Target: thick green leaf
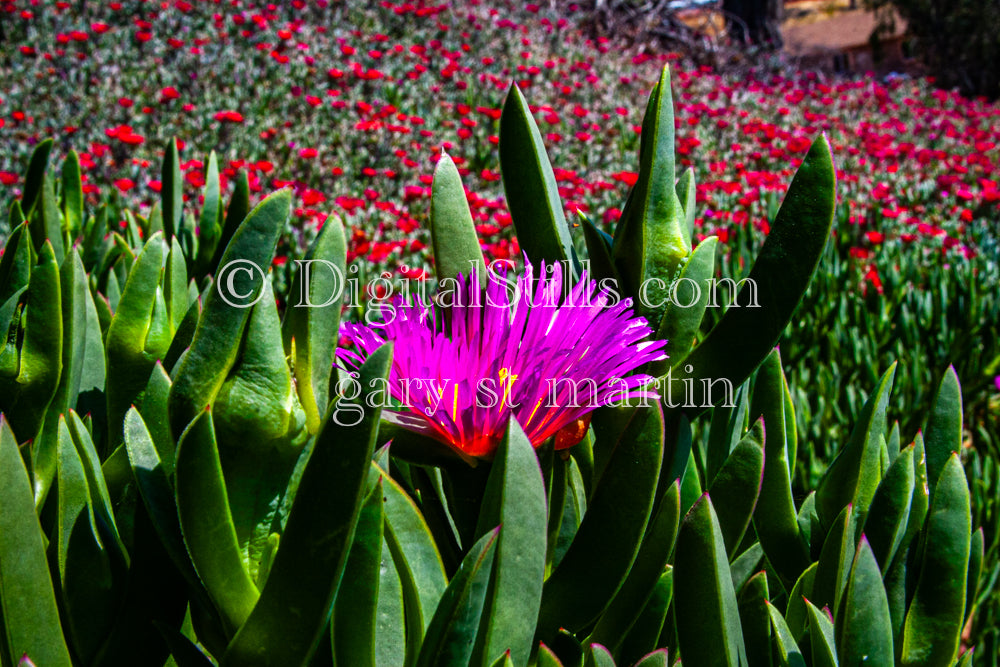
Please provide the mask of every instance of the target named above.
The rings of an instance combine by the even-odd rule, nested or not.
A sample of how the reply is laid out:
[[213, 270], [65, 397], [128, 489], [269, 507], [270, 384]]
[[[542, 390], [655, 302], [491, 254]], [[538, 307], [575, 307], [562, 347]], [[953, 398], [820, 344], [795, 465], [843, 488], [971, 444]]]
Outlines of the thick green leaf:
[[[332, 416], [336, 402], [325, 420], [325, 427], [317, 436], [302, 474], [277, 552], [257, 605], [226, 651], [222, 665], [281, 666], [306, 663], [316, 648], [329, 619], [331, 607], [344, 570], [364, 495], [364, 487], [374, 449], [381, 408], [365, 410], [361, 421], [351, 426], [340, 425]], [[388, 373], [393, 347], [388, 343], [372, 354], [361, 368], [359, 381], [364, 389], [358, 405], [369, 405]], [[294, 615], [287, 613], [292, 607], [298, 611]]]
[[882, 480], [873, 498], [865, 523], [864, 531], [874, 554], [884, 576], [887, 571], [904, 537], [907, 526], [915, 478], [913, 457], [915, 447], [911, 444], [899, 453]]
[[848, 505], [836, 519], [827, 534], [816, 569], [816, 573], [810, 598], [818, 605], [829, 606], [834, 609], [839, 609], [841, 597], [848, 583], [851, 568], [857, 552], [857, 527], [859, 518], [852, 505]]
[[212, 260], [221, 237], [222, 204], [220, 196], [220, 185], [217, 156], [213, 150], [209, 156], [206, 170], [203, 206], [200, 213], [199, 222], [198, 254], [196, 260], [199, 275], [204, 275], [212, 270]]
[[644, 655], [657, 646], [662, 645], [660, 637], [668, 620], [668, 614], [673, 597], [673, 568], [667, 565], [654, 586], [648, 599], [620, 646], [619, 653], [620, 661], [627, 663], [639, 656]]
[[487, 665], [507, 651], [516, 664], [527, 664], [533, 646], [545, 572], [546, 540], [547, 533], [545, 489], [541, 469], [533, 446], [515, 419], [511, 419], [506, 433], [498, 448], [490, 473], [476, 532], [480, 536], [499, 524], [501, 528], [496, 544], [492, 577], [483, 610], [482, 620], [472, 662]]
[[[27, 286], [31, 270], [35, 261], [30, 232], [25, 224], [21, 223], [14, 227], [7, 238], [4, 251], [0, 256], [0, 304], [5, 304], [14, 294]], [[9, 318], [0, 319], [4, 328], [10, 322]]]
[[546, 153], [540, 133], [521, 91], [514, 83], [507, 94], [500, 121], [499, 156], [507, 202], [520, 246], [533, 264], [576, 261], [575, 252], [552, 168]]
[[215, 254], [211, 263], [210, 272], [215, 275], [225, 250], [236, 231], [250, 211], [249, 182], [247, 172], [241, 170], [235, 178], [234, 188], [226, 214], [220, 237], [216, 246]]
[[767, 574], [764, 570], [753, 575], [738, 593], [737, 600], [743, 638], [749, 665], [772, 665], [772, 623], [769, 617]]
[[962, 441], [962, 419], [963, 413], [961, 387], [954, 367], [950, 366], [941, 381], [933, 407], [928, 417], [924, 438], [927, 466], [927, 478], [932, 496], [939, 477], [951, 454], [961, 451]]
[[863, 665], [883, 665], [890, 666], [894, 664], [894, 652], [889, 607], [878, 564], [865, 537], [862, 536], [855, 555], [846, 589], [835, 616], [835, 634], [840, 667], [857, 667]]
[[343, 580], [338, 589], [331, 622], [333, 631], [333, 648], [335, 663], [360, 667], [367, 667], [376, 665], [376, 628], [384, 525], [382, 484], [380, 480], [369, 493], [360, 510], [353, 539], [344, 571]]
[[403, 590], [407, 627], [407, 665], [412, 664], [419, 650], [421, 640], [429, 625], [433, 614], [448, 584], [443, 564], [432, 534], [420, 511], [412, 499], [396, 480], [392, 479], [387, 472], [373, 464], [369, 479], [374, 475], [380, 475], [383, 480], [386, 519], [385, 538], [400, 578]]
[[6, 649], [5, 663], [14, 664], [26, 653], [39, 665], [68, 667], [72, 664], [63, 635], [46, 558], [42, 532], [36, 513], [31, 484], [15, 439], [4, 417], [0, 416], [0, 534], [0, 597], [5, 637], [2, 647]]
[[190, 585], [192, 590], [201, 591], [201, 585], [193, 567], [183, 539], [174, 493], [171, 482], [154, 442], [140, 413], [133, 407], [126, 415], [124, 425], [124, 439], [130, 465], [139, 493], [152, 525], [171, 560]]
[[627, 294], [640, 297], [640, 312], [661, 312], [656, 306], [667, 294], [675, 273], [690, 252], [691, 240], [688, 234], [684, 212], [675, 188], [674, 115], [669, 68], [665, 66], [648, 102], [642, 125], [639, 172], [637, 180], [627, 200], [615, 232], [613, 256]]
[[540, 642], [538, 650], [538, 667], [564, 667], [562, 663], [553, 651], [542, 642]]
[[734, 557], [754, 514], [761, 488], [765, 465], [764, 438], [764, 420], [759, 419], [731, 453], [709, 487], [708, 492], [712, 497], [729, 558]]
[[84, 214], [81, 175], [79, 157], [75, 150], [70, 149], [64, 160], [61, 171], [61, 180], [62, 210], [64, 218], [64, 227], [67, 231], [70, 239], [75, 239], [82, 229]]
[[36, 250], [40, 252], [43, 244], [47, 241], [51, 243], [57, 263], [61, 264], [65, 254], [65, 244], [62, 229], [61, 214], [56, 197], [52, 180], [49, 175], [45, 174], [42, 180], [42, 188], [34, 207], [29, 217], [29, 225]]
[[188, 299], [188, 281], [186, 263], [181, 247], [175, 236], [169, 239], [169, 251], [165, 267], [165, 275], [163, 283], [164, 296], [170, 321], [171, 331], [177, 332], [190, 306]]
[[668, 667], [668, 653], [667, 649], [659, 649], [648, 654], [635, 663], [635, 667]]
[[473, 220], [459, 173], [453, 161], [447, 153], [442, 153], [435, 168], [432, 188], [431, 207], [431, 237], [438, 280], [453, 279], [460, 274], [467, 277], [472, 271], [476, 271], [481, 285], [485, 285], [487, 279], [485, 263]]
[[[159, 360], [155, 365], [141, 399], [135, 407], [139, 412], [153, 442], [157, 455], [157, 462], [162, 464], [164, 473], [169, 477], [173, 474], [176, 451], [176, 446], [170, 430], [168, 408], [168, 397], [171, 384], [170, 379]], [[125, 431], [127, 436], [127, 425]]]
[[[710, 405], [706, 395], [707, 387], [696, 379], [728, 379], [734, 387], [742, 383], [765, 358], [776, 344], [814, 275], [830, 234], [835, 203], [835, 173], [828, 140], [822, 137], [815, 141], [791, 183], [769, 234], [757, 257], [739, 297], [740, 307], [731, 307], [702, 343], [698, 345], [672, 375], [675, 382], [694, 378], [690, 403], [697, 407], [684, 409], [690, 419]], [[761, 308], [747, 307], [754, 293]]]
[[737, 591], [741, 589], [751, 577], [754, 574], [759, 571], [764, 554], [759, 542], [755, 542], [732, 561], [730, 565], [730, 571], [733, 588]]
[[617, 651], [618, 647], [642, 612], [663, 572], [673, 548], [677, 534], [681, 502], [679, 484], [676, 479], [668, 489], [652, 518], [635, 562], [629, 571], [627, 578], [598, 622], [588, 640], [607, 646], [613, 651]]
[[[39, 253], [38, 262], [32, 270], [27, 290], [23, 297], [26, 302], [21, 318], [23, 329], [17, 377], [0, 377], [0, 410], [6, 413], [14, 433], [23, 441], [34, 438], [40, 427], [49, 404], [56, 392], [61, 375], [63, 338], [62, 333], [61, 296], [59, 269], [51, 245], [46, 242]], [[57, 457], [54, 447], [37, 455], [33, 465], [36, 493], [44, 493], [55, 474], [55, 461]]]
[[258, 591], [244, 563], [234, 526], [215, 435], [211, 409], [205, 409], [181, 436], [177, 451], [175, 478], [175, 489], [177, 509], [181, 531], [194, 568], [223, 620], [227, 634], [233, 635], [248, 618], [258, 598]]
[[939, 476], [926, 520], [923, 552], [916, 589], [906, 615], [900, 664], [907, 666], [933, 667], [950, 665], [956, 657], [961, 640], [971, 543], [970, 497], [964, 472], [958, 455], [953, 453], [944, 465]]
[[[104, 547], [100, 529], [94, 515], [88, 477], [79, 453], [64, 418], [60, 416], [58, 422], [59, 461], [58, 476], [58, 558], [64, 605], [67, 614], [75, 652], [88, 662], [92, 662], [106, 635], [110, 630], [120, 601], [121, 589], [117, 584], [110, 555]], [[124, 572], [123, 563], [119, 561], [119, 572]]]
[[832, 618], [828, 614], [828, 610], [821, 610], [807, 600], [806, 602], [809, 619], [809, 633], [811, 644], [812, 667], [838, 667], [838, 663], [835, 639], [835, 630]]
[[480, 623], [492, 567], [496, 544], [500, 529], [498, 527], [482, 537], [469, 551], [441, 599], [424, 639], [417, 663], [418, 667], [436, 667], [440, 665], [467, 665], [472, 655], [473, 647]]
[[[611, 236], [596, 226], [580, 211], [581, 223], [588, 252], [587, 265], [590, 279], [597, 280], [600, 284], [609, 286], [619, 286], [620, 282], [611, 253], [613, 240]], [[609, 280], [614, 282], [607, 283]]]
[[177, 146], [176, 139], [171, 139], [165, 151], [161, 171], [161, 199], [162, 217], [165, 235], [168, 240], [179, 234], [183, 215], [183, 182], [180, 171], [180, 161]]
[[671, 283], [669, 298], [659, 322], [656, 338], [669, 341], [666, 349], [669, 359], [651, 364], [651, 373], [655, 374], [680, 364], [692, 349], [699, 334], [701, 324], [711, 293], [709, 281], [714, 277], [717, 237], [713, 236], [700, 243], [686, 260], [675, 283]]
[[25, 181], [21, 201], [21, 208], [26, 216], [30, 214], [42, 189], [42, 181], [45, 176], [49, 157], [53, 144], [53, 138], [46, 138], [37, 144], [32, 153], [25, 176]]
[[607, 648], [599, 644], [590, 644], [586, 652], [584, 664], [585, 667], [616, 667], [616, 663], [612, 654]]
[[694, 239], [694, 233], [693, 229], [696, 216], [696, 181], [693, 167], [688, 167], [678, 178], [676, 185], [676, 190], [678, 198], [684, 211], [685, 219], [685, 227], [688, 239]]
[[723, 536], [711, 499], [706, 493], [697, 502], [682, 522], [677, 541], [674, 566], [674, 591], [677, 632], [681, 652], [690, 664], [708, 667], [739, 667], [747, 663], [738, 606], [729, 571]]
[[290, 356], [299, 399], [306, 416], [306, 424], [310, 433], [317, 433], [330, 402], [329, 390], [339, 331], [346, 258], [346, 243], [343, 225], [339, 218], [329, 217], [303, 260], [297, 261], [298, 267], [289, 293], [290, 297], [282, 327], [283, 340], [286, 354]]
[[405, 664], [408, 645], [406, 639], [405, 599], [399, 572], [394, 563], [387, 541], [383, 538], [379, 578], [379, 593], [376, 610], [375, 655], [375, 664], [379, 667], [398, 667]]
[[759, 540], [787, 591], [791, 588], [809, 563], [807, 544], [799, 531], [791, 484], [790, 450], [794, 449], [794, 441], [790, 441], [786, 422], [794, 420], [794, 414], [786, 413], [785, 397], [786, 385], [779, 352], [776, 348], [768, 356], [757, 373], [750, 414], [752, 418], [763, 415], [765, 434], [764, 443], [766, 463], [764, 467], [762, 484], [754, 518], [754, 524]]
[[806, 667], [805, 661], [797, 644], [780, 612], [769, 602], [765, 602], [773, 630], [778, 661], [781, 667]]
[[793, 637], [799, 638], [803, 636], [808, 621], [808, 617], [805, 602], [806, 598], [812, 598], [815, 584], [816, 573], [819, 563], [817, 562], [811, 564], [800, 576], [788, 595], [788, 602], [784, 616]]
[[155, 234], [146, 244], [134, 263], [108, 332], [106, 343], [108, 371], [107, 410], [111, 449], [122, 442], [122, 424], [126, 413], [146, 386], [155, 364], [168, 349], [171, 335], [163, 335], [166, 312], [162, 312], [157, 319], [157, 301], [162, 301], [159, 281], [164, 258], [164, 247], [161, 236]]
[[547, 638], [560, 627], [577, 632], [592, 621], [607, 605], [624, 580], [637, 554], [652, 508], [656, 486], [663, 455], [663, 424], [661, 411], [655, 408], [635, 411], [615, 446], [574, 540], [560, 563], [545, 583], [538, 627], [541, 637]]
[[237, 358], [215, 396], [213, 410], [219, 440], [221, 444], [242, 451], [262, 451], [272, 448], [278, 440], [301, 429], [301, 412], [296, 416], [297, 409], [292, 378], [285, 357], [281, 341], [280, 322], [270, 279], [266, 277], [263, 282], [262, 297], [253, 308], [244, 332], [244, 340]]
[[976, 600], [979, 590], [979, 584], [983, 571], [985, 554], [984, 549], [984, 531], [981, 527], [972, 533], [970, 544], [970, 558], [968, 571], [963, 628], [976, 609]]
[[203, 311], [189, 349], [181, 361], [172, 385], [169, 400], [172, 430], [177, 435], [214, 399], [236, 360], [247, 321], [250, 315], [251, 308], [233, 306], [226, 302], [236, 295], [247, 295], [246, 303], [252, 304], [259, 296], [263, 286], [264, 268], [270, 266], [279, 235], [289, 214], [291, 192], [284, 190], [267, 197], [247, 217], [229, 244], [221, 262], [225, 266], [236, 260], [241, 260], [240, 271], [230, 270], [225, 277], [217, 277], [224, 290], [229, 293], [225, 298], [214, 288], [205, 295]]
[[877, 388], [866, 402], [847, 444], [838, 454], [825, 473], [816, 492], [816, 509], [823, 526], [830, 526], [833, 520], [848, 503], [853, 503], [855, 512], [866, 513], [880, 481], [880, 441], [886, 429], [886, 410], [896, 368], [895, 362], [882, 377]]

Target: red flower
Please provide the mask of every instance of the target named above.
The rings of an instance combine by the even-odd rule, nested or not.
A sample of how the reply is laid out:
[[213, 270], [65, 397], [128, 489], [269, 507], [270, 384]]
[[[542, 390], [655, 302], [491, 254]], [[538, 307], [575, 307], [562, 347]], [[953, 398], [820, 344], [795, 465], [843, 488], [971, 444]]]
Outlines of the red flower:
[[226, 121], [236, 123], [242, 123], [244, 119], [243, 115], [236, 111], [229, 110], [217, 112], [214, 116], [215, 120], [220, 121]]

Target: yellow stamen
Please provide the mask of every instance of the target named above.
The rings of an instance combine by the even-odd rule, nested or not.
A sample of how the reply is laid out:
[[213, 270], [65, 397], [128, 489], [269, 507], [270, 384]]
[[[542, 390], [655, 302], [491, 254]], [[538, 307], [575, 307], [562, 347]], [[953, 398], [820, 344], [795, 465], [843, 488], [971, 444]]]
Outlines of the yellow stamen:
[[544, 397], [539, 399], [524, 425], [527, 426], [532, 420], [538, 409], [542, 403]]
[[518, 377], [516, 374], [511, 374], [508, 368], [504, 367], [499, 370], [498, 375], [502, 384], [509, 377], [509, 382], [505, 383], [504, 392], [500, 405], [500, 409], [503, 409], [505, 403], [509, 397], [512, 386]]

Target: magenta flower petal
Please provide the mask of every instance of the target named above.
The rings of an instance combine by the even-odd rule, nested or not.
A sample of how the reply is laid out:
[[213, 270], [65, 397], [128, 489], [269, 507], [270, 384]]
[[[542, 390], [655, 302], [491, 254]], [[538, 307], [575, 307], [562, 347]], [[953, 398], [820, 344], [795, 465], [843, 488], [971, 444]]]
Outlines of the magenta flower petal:
[[[643, 388], [654, 378], [634, 372], [645, 364], [665, 358], [663, 340], [650, 340], [652, 330], [643, 318], [633, 315], [630, 299], [617, 302], [585, 275], [570, 290], [564, 283], [561, 264], [543, 265], [537, 278], [529, 262], [523, 275], [511, 283], [504, 274], [491, 272], [484, 290], [475, 276], [458, 277], [458, 289], [451, 293], [454, 303], [447, 306], [428, 305], [417, 300], [395, 302], [383, 312], [384, 321], [370, 326], [345, 323], [344, 332], [359, 350], [339, 349], [338, 356], [347, 369], [355, 369], [384, 342], [394, 341], [396, 350], [390, 371], [389, 390], [399, 409], [385, 412], [386, 418], [405, 428], [434, 437], [469, 457], [492, 457], [512, 414], [536, 447], [566, 427], [583, 434], [591, 411], [627, 398], [657, 398], [655, 392]], [[568, 447], [579, 440], [558, 438], [557, 447]]]

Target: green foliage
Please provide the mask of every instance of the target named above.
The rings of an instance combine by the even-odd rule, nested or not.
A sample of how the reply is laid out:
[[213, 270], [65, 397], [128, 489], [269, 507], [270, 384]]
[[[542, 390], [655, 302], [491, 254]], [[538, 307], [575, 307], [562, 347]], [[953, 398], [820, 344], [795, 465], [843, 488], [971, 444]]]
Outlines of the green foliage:
[[[819, 138], [800, 167], [748, 276], [759, 286], [760, 308], [730, 307], [707, 336], [708, 308], [663, 305], [659, 333], [676, 335], [682, 348], [656, 374], [696, 389], [682, 404], [665, 392], [652, 405], [600, 407], [587, 436], [570, 451], [534, 446], [513, 420], [493, 460], [445, 458], [422, 437], [393, 430], [373, 405], [398, 350], [383, 345], [360, 368], [362, 419], [347, 426], [334, 417], [347, 401], [331, 368], [341, 313], [277, 311], [271, 279], [222, 273], [234, 259], [270, 267], [291, 203], [287, 191], [271, 195], [251, 209], [246, 189], [237, 188], [224, 216], [217, 182], [209, 182], [200, 216], [190, 217], [177, 193], [177, 151], [167, 150], [158, 219], [126, 216], [126, 228], [109, 229], [107, 209], [81, 210], [72, 155], [56, 190], [46, 173], [49, 145], [41, 144], [29, 166], [27, 220], [9, 236], [0, 273], [1, 314], [9, 331], [0, 368], [4, 416], [0, 423], [0, 647], [4, 665], [28, 658], [47, 665], [204, 665], [641, 665], [857, 665], [949, 665], [959, 658], [962, 631], [978, 598], [987, 545], [984, 531], [973, 532], [973, 505], [990, 487], [971, 493], [961, 464], [963, 409], [958, 374], [946, 371], [922, 434], [908, 444], [891, 415], [894, 366], [889, 368], [859, 411], [851, 437], [817, 436], [803, 427], [802, 409], [775, 348], [816, 274], [834, 219], [835, 171], [827, 142]], [[644, 122], [640, 177], [615, 238], [585, 225], [586, 244], [600, 278], [622, 277], [625, 295], [638, 299], [645, 279], [693, 281], [713, 276], [715, 242], [691, 246], [692, 174], [673, 185], [673, 101], [665, 71]], [[530, 257], [573, 260], [576, 252], [537, 128], [520, 91], [513, 87], [503, 114], [500, 154], [515, 223]], [[458, 173], [444, 161], [437, 174], [432, 209], [445, 277], [479, 261]], [[308, 257], [344, 268], [344, 230], [332, 220], [314, 242]], [[732, 400], [703, 387], [721, 377], [733, 384]], [[233, 306], [216, 287], [224, 282], [249, 302]], [[315, 286], [304, 273], [293, 282], [300, 294]]]

